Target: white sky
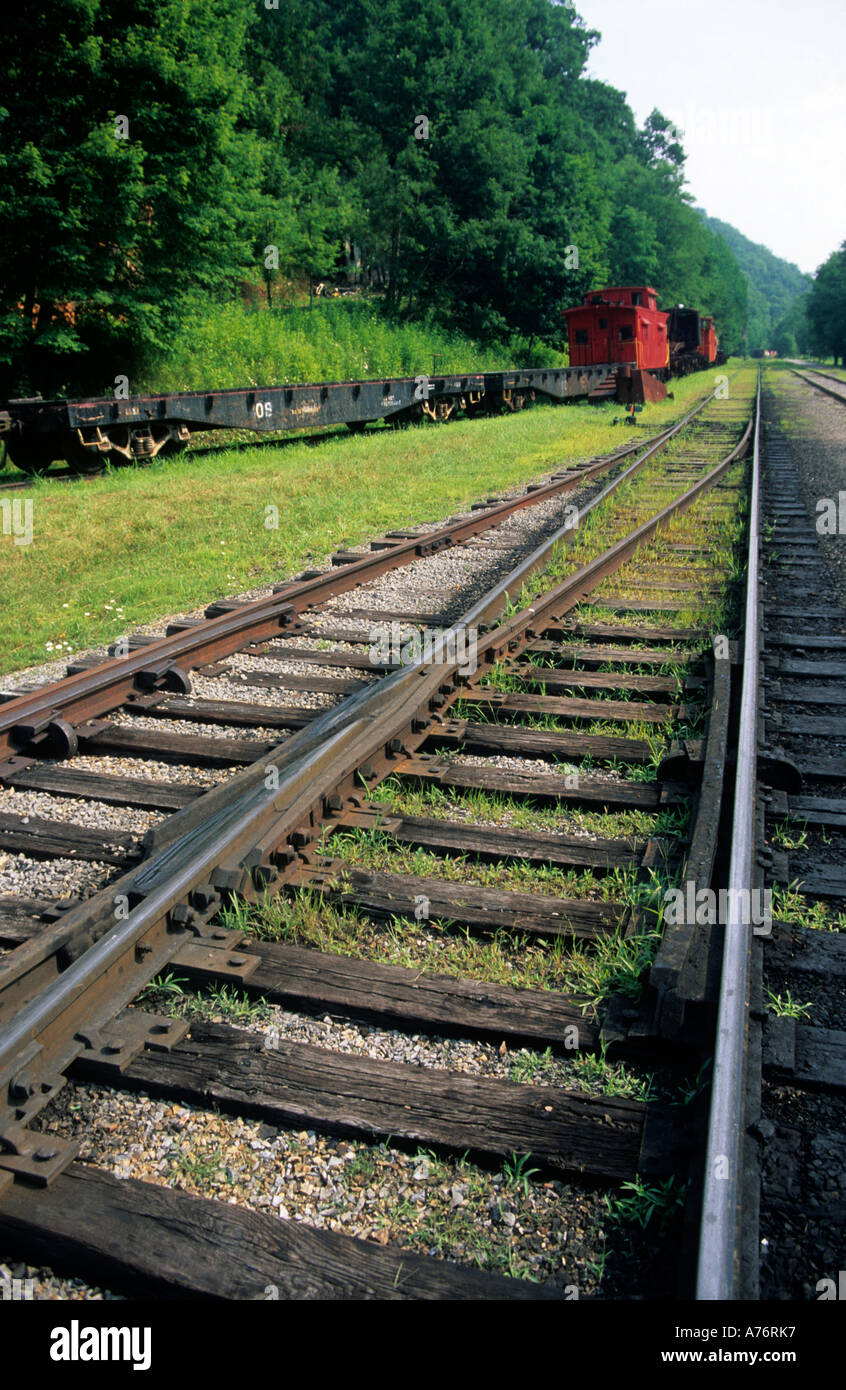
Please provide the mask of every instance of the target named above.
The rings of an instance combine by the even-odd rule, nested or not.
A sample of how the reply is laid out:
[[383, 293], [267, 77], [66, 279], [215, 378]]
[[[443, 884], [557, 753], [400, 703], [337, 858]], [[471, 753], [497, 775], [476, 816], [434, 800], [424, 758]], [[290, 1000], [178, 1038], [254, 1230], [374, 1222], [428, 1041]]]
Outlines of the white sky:
[[688, 193], [710, 214], [727, 222], [810, 274], [846, 239], [846, 0], [636, 0], [572, 0], [587, 27], [604, 35], [590, 55], [587, 74], [625, 91], [639, 125], [655, 106], [682, 130]]

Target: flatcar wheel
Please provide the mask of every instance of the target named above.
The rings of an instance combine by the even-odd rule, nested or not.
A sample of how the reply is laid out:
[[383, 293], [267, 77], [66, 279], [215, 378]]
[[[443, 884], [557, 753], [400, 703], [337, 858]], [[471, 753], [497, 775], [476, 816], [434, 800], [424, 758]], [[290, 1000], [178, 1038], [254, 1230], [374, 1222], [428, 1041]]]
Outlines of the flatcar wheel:
[[85, 474], [98, 474], [104, 472], [108, 456], [87, 449], [75, 439], [67, 443], [64, 450], [64, 456], [69, 466], [76, 471]]
[[104, 473], [108, 460], [108, 456], [97, 454], [84, 457], [75, 456], [67, 460], [70, 466], [78, 472], [89, 475], [95, 475]]
[[42, 476], [48, 471], [57, 454], [55, 445], [41, 443], [25, 442], [10, 437], [7, 441], [7, 457], [18, 469], [32, 476]]

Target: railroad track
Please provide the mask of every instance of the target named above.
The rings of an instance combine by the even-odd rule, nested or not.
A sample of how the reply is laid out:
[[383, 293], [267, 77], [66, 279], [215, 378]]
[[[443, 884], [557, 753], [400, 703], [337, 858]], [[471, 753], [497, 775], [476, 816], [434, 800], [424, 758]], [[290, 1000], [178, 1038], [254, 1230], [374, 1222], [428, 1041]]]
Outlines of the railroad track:
[[843, 368], [837, 368], [830, 370], [812, 364], [808, 364], [805, 369], [812, 372], [816, 375], [830, 379], [841, 384], [846, 384], [846, 377], [842, 376]]
[[846, 1035], [844, 1031], [846, 876], [842, 867], [846, 821], [846, 736], [842, 684], [846, 669], [846, 609], [835, 600], [814, 514], [802, 496], [798, 468], [771, 398], [766, 402], [764, 434], [755, 442], [753, 512], [757, 522], [750, 543], [744, 672], [731, 885], [772, 894], [772, 929], [755, 935], [736, 913], [729, 917], [707, 1172], [717, 1173], [722, 1155], [729, 1181], [706, 1180], [704, 1239], [700, 1255], [698, 1292], [702, 1298], [806, 1299], [835, 1298], [846, 1224], [843, 1205], [843, 1136], [846, 1125]]
[[[32, 480], [26, 477], [22, 477], [0, 482], [0, 492], [10, 492], [31, 489], [33, 485]], [[69, 470], [56, 470], [55, 473], [49, 472], [42, 476], [49, 481], [73, 481], [87, 476], [81, 473], [74, 473]]]
[[[130, 641], [126, 650], [0, 705], [0, 778], [8, 791], [0, 844], [32, 870], [0, 904], [0, 1248], [30, 1263], [42, 1260], [114, 1289], [224, 1297], [582, 1297], [600, 1289], [600, 1273], [563, 1255], [567, 1237], [522, 1260], [503, 1238], [493, 1256], [454, 1252], [431, 1223], [418, 1235], [407, 1195], [368, 1241], [344, 1235], [343, 1202], [304, 1205], [309, 1224], [265, 1212], [284, 1187], [244, 1205], [201, 1194], [184, 1164], [175, 1185], [145, 1180], [98, 1148], [86, 1126], [88, 1098], [100, 1087], [132, 1111], [140, 1093], [234, 1126], [261, 1122], [255, 1146], [281, 1146], [291, 1163], [292, 1126], [307, 1148], [324, 1132], [355, 1146], [332, 1154], [350, 1190], [354, 1167], [421, 1146], [407, 1188], [447, 1173], [450, 1209], [466, 1204], [486, 1165], [504, 1165], [492, 1189], [496, 1226], [512, 1234], [534, 1209], [537, 1170], [550, 1202], [624, 1211], [619, 1184], [656, 1209], [646, 1288], [670, 1229], [674, 1291], [691, 1281], [693, 1202], [679, 1221], [704, 1135], [698, 1085], [679, 1103], [678, 1082], [700, 1070], [711, 1045], [709, 948], [694, 920], [656, 932], [666, 888], [677, 880], [707, 887], [714, 876], [730, 723], [732, 647], [717, 635], [732, 621], [733, 564], [751, 407], [742, 383], [730, 400], [712, 400], [664, 435], [436, 529], [384, 538], [370, 556], [340, 552], [328, 573], [304, 575], [263, 600], [212, 605], [204, 619]], [[369, 1037], [346, 1050], [349, 1020], [367, 1020]], [[57, 863], [77, 892], [46, 893]], [[321, 1046], [308, 1029], [327, 1014]]]
[[[846, 380], [821, 371], [815, 371], [811, 374], [799, 371], [794, 368], [792, 373], [808, 384], [814, 387], [819, 391], [840, 402], [846, 404]], [[825, 382], [837, 382], [842, 389], [836, 390]]]

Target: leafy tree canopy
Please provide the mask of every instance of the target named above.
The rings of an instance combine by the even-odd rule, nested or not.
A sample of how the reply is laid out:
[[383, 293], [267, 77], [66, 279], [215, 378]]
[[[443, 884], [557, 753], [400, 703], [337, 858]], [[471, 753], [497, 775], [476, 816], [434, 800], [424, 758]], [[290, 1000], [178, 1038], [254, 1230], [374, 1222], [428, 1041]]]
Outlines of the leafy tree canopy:
[[291, 283], [346, 278], [382, 291], [391, 315], [452, 323], [479, 337], [516, 333], [560, 345], [563, 310], [602, 282], [652, 282], [666, 307], [679, 300], [715, 314], [724, 346], [733, 351], [742, 344], [749, 287], [720, 225], [707, 226], [688, 204], [681, 133], [657, 109], [639, 130], [622, 92], [584, 76], [590, 51], [597, 39], [570, 5], [544, 0], [367, 0], [74, 0], [55, 0], [51, 7], [14, 6], [6, 18], [7, 94], [0, 113], [0, 395], [100, 388], [165, 351], [198, 298], [234, 298], [246, 282], [278, 298]]

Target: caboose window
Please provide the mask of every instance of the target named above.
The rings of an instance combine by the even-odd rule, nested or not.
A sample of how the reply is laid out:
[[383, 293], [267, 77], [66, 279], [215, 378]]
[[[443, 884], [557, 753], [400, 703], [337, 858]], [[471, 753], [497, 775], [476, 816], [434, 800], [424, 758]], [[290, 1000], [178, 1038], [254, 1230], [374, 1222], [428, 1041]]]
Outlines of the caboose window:
[[633, 336], [632, 326], [626, 325], [621, 328], [619, 336], [619, 341], [631, 341]]
[[599, 318], [598, 325], [600, 329], [608, 329], [608, 318]]
[[642, 296], [640, 292], [634, 292], [632, 295], [632, 305], [638, 306], [642, 304]]
[[588, 333], [586, 329], [576, 330], [575, 339], [575, 343], [578, 345], [588, 345]]

